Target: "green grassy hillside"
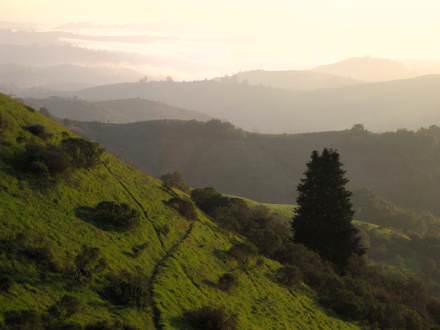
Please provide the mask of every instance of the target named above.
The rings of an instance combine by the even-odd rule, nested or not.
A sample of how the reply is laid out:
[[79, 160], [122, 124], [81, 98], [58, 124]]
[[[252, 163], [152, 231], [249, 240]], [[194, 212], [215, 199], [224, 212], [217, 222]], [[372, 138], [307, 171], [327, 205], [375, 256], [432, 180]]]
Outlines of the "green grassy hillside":
[[[173, 208], [164, 203], [177, 195], [187, 198], [183, 193], [164, 190], [159, 181], [122, 162], [112, 155], [105, 152], [96, 167], [71, 169], [48, 186], [35, 186], [35, 179], [19, 175], [13, 161], [31, 144], [40, 145], [59, 144], [61, 140], [74, 135], [51, 120], [0, 94], [0, 243], [2, 247], [0, 255], [0, 270], [2, 281], [0, 296], [0, 320], [10, 318], [13, 311], [34, 311], [39, 315], [54, 315], [53, 309], [60, 308], [63, 295], [74, 296], [80, 307], [63, 318], [65, 322], [86, 326], [101, 321], [107, 321], [117, 330], [116, 321], [140, 329], [185, 329], [182, 316], [186, 312], [206, 305], [223, 307], [227, 312], [238, 314], [239, 329], [348, 329], [357, 327], [333, 316], [318, 305], [312, 291], [304, 286], [294, 290], [280, 286], [272, 280], [274, 272], [281, 266], [277, 263], [261, 257], [248, 268], [239, 267], [225, 252], [240, 238], [220, 229], [198, 210], [196, 221], [186, 220]], [[136, 228], [126, 231], [116, 231], [103, 228], [93, 221], [80, 215], [82, 209], [94, 207], [101, 201], [113, 201], [127, 204], [130, 208], [138, 211], [140, 222]], [[110, 278], [118, 275], [122, 282], [130, 274], [136, 274], [148, 291], [147, 302], [136, 306], [111, 302], [102, 294], [111, 284]], [[80, 283], [74, 280], [79, 266], [78, 259], [85, 247], [99, 249], [98, 260], [88, 280]], [[238, 278], [238, 285], [229, 292], [220, 291], [214, 284], [225, 272], [234, 272]], [[26, 127], [37, 124], [44, 126], [47, 134], [42, 138], [31, 133]], [[37, 322], [28, 329], [40, 329]]]

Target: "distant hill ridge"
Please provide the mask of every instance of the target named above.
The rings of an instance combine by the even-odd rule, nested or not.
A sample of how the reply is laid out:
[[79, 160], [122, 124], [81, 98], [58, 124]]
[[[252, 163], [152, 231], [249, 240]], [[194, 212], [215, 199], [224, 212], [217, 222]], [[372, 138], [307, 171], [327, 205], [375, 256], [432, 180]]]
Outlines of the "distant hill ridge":
[[50, 114], [58, 118], [82, 121], [93, 121], [113, 123], [127, 123], [141, 121], [165, 119], [194, 120], [205, 121], [212, 119], [210, 116], [194, 111], [187, 110], [157, 102], [138, 98], [103, 101], [92, 102], [75, 98], [52, 97], [44, 99], [24, 99], [25, 103], [37, 108], [45, 107]]
[[440, 94], [438, 90], [440, 83], [440, 75], [431, 75], [408, 79], [364, 84], [346, 87], [325, 89], [303, 92], [260, 86], [255, 86], [234, 82], [201, 81], [197, 82], [164, 82], [130, 83], [102, 86], [81, 90], [72, 94], [87, 100], [110, 100], [139, 97], [203, 113], [211, 117], [225, 119], [246, 130], [267, 133], [302, 133], [344, 129], [358, 123], [362, 123], [372, 131], [381, 132], [402, 128], [413, 129], [434, 124], [440, 123]]

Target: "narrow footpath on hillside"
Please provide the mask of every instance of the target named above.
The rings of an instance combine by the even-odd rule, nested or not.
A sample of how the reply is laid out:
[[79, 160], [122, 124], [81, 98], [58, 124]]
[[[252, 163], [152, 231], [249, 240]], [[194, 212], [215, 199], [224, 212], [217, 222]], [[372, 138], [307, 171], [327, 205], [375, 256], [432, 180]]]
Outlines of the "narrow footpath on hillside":
[[104, 163], [104, 166], [112, 177], [117, 181], [124, 190], [138, 206], [142, 211], [144, 215], [144, 216], [152, 225], [154, 230], [163, 250], [166, 250], [164, 242], [163, 242], [161, 237], [160, 232], [153, 220], [149, 217], [148, 212], [147, 212], [142, 204], [129, 189], [125, 183], [116, 175], [113, 172], [108, 165]]
[[147, 220], [151, 222], [154, 229], [163, 249], [165, 253], [155, 265], [152, 273], [149, 280], [150, 302], [151, 307], [153, 315], [153, 319], [154, 325], [156, 330], [162, 330], [163, 328], [161, 321], [161, 313], [159, 308], [155, 300], [155, 292], [154, 288], [156, 281], [161, 269], [166, 263], [174, 254], [185, 240], [190, 236], [193, 230], [195, 222], [191, 222], [184, 234], [167, 250], [162, 240], [158, 229], [155, 224], [149, 216], [142, 204], [128, 188], [122, 180], [118, 176], [114, 174], [107, 164], [104, 164], [104, 166], [112, 177], [117, 181], [126, 192], [139, 207], [142, 211]]
[[173, 245], [166, 253], [156, 264], [153, 271], [152, 275], [150, 278], [150, 296], [153, 315], [153, 319], [156, 330], [162, 330], [163, 328], [161, 321], [161, 313], [157, 303], [155, 300], [155, 293], [154, 288], [156, 281], [161, 269], [166, 263], [174, 254], [178, 249], [183, 242], [189, 237], [192, 232], [195, 223], [191, 223], [188, 228], [179, 240], [176, 241]]

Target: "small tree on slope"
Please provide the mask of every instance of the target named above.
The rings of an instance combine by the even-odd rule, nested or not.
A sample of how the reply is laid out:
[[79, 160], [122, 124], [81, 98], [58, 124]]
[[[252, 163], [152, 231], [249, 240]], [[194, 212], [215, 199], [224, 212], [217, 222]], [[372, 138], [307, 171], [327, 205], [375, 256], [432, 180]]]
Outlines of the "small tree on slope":
[[311, 160], [307, 165], [305, 176], [297, 187], [299, 194], [297, 201], [298, 207], [292, 223], [295, 241], [304, 245], [319, 254], [322, 258], [334, 263], [341, 272], [352, 255], [363, 255], [365, 251], [361, 244], [357, 229], [353, 226], [352, 222], [354, 213], [352, 209], [351, 194], [345, 187], [348, 182], [340, 161], [338, 152], [330, 149], [324, 149], [321, 155], [316, 151], [312, 152]]

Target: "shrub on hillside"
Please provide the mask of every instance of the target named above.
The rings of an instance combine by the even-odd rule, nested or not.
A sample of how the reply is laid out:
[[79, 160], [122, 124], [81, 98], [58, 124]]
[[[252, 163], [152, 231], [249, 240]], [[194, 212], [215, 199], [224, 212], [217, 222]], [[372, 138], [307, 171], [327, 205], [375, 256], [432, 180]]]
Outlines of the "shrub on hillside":
[[64, 320], [69, 318], [80, 310], [80, 301], [76, 297], [68, 295], [64, 295], [61, 299], [49, 308], [48, 313], [52, 319], [60, 320]]
[[11, 288], [13, 283], [12, 279], [8, 276], [1, 276], [0, 279], [0, 293], [7, 293], [9, 292]]
[[21, 169], [22, 171], [35, 177], [44, 178], [54, 177], [63, 174], [69, 167], [69, 161], [64, 152], [59, 148], [52, 145], [44, 146], [31, 144], [26, 146], [24, 152], [20, 155], [16, 161], [17, 168]]
[[56, 272], [60, 272], [61, 268], [49, 247], [43, 246], [34, 246], [30, 245], [21, 251], [22, 255], [35, 262], [37, 265], [45, 270]]
[[106, 261], [101, 256], [99, 248], [83, 246], [79, 254], [75, 257], [73, 266], [70, 272], [74, 280], [80, 283], [85, 283], [89, 281], [92, 281], [94, 277], [105, 269], [107, 265]]
[[62, 149], [70, 159], [71, 166], [77, 168], [89, 168], [93, 167], [98, 164], [100, 157], [104, 150], [96, 143], [80, 138], [66, 138], [62, 140], [61, 147]]
[[296, 266], [288, 265], [285, 266], [280, 268], [277, 272], [276, 277], [279, 282], [280, 283], [288, 287], [292, 287], [298, 285], [302, 282], [303, 278], [303, 274], [301, 270]]
[[50, 137], [51, 135], [52, 134], [48, 133], [46, 129], [43, 125], [39, 124], [32, 124], [34, 125], [29, 125], [24, 128], [32, 134], [44, 140]]
[[192, 202], [179, 197], [174, 197], [172, 198], [166, 202], [167, 205], [173, 208], [177, 211], [184, 217], [189, 220], [196, 220], [197, 218], [197, 213], [195, 208]]
[[130, 230], [138, 226], [140, 222], [140, 214], [137, 210], [132, 208], [125, 203], [120, 203], [109, 201], [103, 201], [98, 204], [94, 210], [93, 213], [94, 220], [102, 227], [105, 229], [112, 230], [125, 231]]
[[207, 188], [200, 188], [192, 190], [191, 195], [192, 200], [194, 201], [199, 208], [209, 215], [212, 215], [217, 208], [230, 206], [230, 199], [221, 195], [221, 194], [217, 192], [214, 188], [209, 187]]
[[358, 320], [363, 319], [366, 315], [366, 308], [364, 303], [362, 297], [355, 295], [354, 292], [343, 287], [342, 287], [331, 290], [326, 291], [330, 291], [329, 294], [319, 299], [320, 303], [324, 306], [331, 309], [337, 313], [345, 318], [349, 319]]
[[149, 291], [149, 279], [139, 271], [135, 273], [122, 272], [121, 274], [108, 276], [108, 285], [104, 290], [102, 294], [105, 299], [116, 305], [129, 306], [129, 307], [142, 308], [149, 304], [148, 303], [150, 298]]
[[6, 329], [15, 330], [44, 330], [45, 328], [43, 318], [40, 314], [35, 311], [31, 310], [24, 310], [20, 311], [9, 311], [4, 314], [4, 324]]
[[225, 273], [219, 278], [217, 286], [220, 289], [224, 291], [229, 291], [235, 287], [238, 283], [238, 279], [237, 279], [236, 275], [235, 275], [231, 273]]
[[24, 234], [20, 233], [15, 236], [16, 237], [0, 240], [0, 248], [8, 257], [13, 259], [22, 258], [34, 262], [41, 270], [48, 271], [57, 272], [61, 270], [61, 267], [49, 247], [45, 246], [40, 238], [32, 239]]
[[320, 258], [318, 254], [310, 250], [301, 244], [297, 244], [292, 242], [289, 242], [284, 245], [283, 249], [281, 249], [275, 254], [274, 259], [285, 265], [295, 266], [299, 268], [303, 274], [303, 279], [305, 283], [316, 289], [319, 289], [326, 284], [326, 282], [335, 276], [337, 276], [331, 266]]
[[252, 257], [254, 257], [258, 252], [257, 248], [252, 244], [250, 243], [236, 243], [229, 249], [228, 254], [235, 259], [242, 265], [247, 265]]
[[225, 311], [221, 308], [207, 307], [203, 307], [197, 310], [184, 313], [184, 319], [192, 329], [197, 330], [234, 330], [238, 329], [237, 323], [237, 319], [236, 315], [228, 316]]
[[174, 172], [172, 173], [168, 173], [161, 176], [160, 178], [165, 188], [169, 189], [172, 188], [176, 188], [182, 191], [187, 193], [190, 191], [189, 187], [184, 180], [182, 176], [179, 172]]

